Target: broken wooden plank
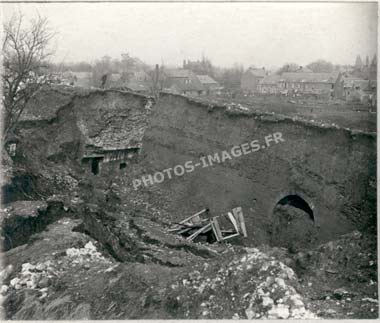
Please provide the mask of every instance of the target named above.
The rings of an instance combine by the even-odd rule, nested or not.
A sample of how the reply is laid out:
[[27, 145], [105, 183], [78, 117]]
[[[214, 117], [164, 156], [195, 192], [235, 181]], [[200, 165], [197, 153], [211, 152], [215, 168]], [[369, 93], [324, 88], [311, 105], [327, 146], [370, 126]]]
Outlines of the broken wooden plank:
[[183, 227], [182, 225], [181, 227], [177, 226], [179, 227], [170, 228], [169, 227], [168, 232], [173, 232], [178, 231], [184, 228]]
[[195, 214], [194, 214], [191, 216], [185, 219], [180, 222], [179, 223], [179, 224], [183, 224], [189, 221], [193, 218], [202, 214], [208, 211], [207, 207], [206, 209], [204, 209]]
[[185, 228], [181, 230], [178, 232], [176, 233], [181, 234], [182, 234], [187, 232], [193, 229], [190, 227], [186, 227], [188, 228]]
[[244, 237], [247, 237], [247, 233], [245, 223], [243, 212], [241, 207], [237, 207], [232, 210], [234, 215], [238, 222], [242, 233]]
[[186, 223], [178, 224], [174, 227], [173, 227], [168, 230], [172, 230], [175, 231], [177, 229], [188, 228], [186, 227], [192, 228], [197, 227], [201, 227], [205, 224], [201, 224], [207, 221], [202, 221], [202, 222], [194, 224], [192, 223]]
[[240, 231], [238, 226], [238, 222], [236, 220], [234, 216], [231, 212], [228, 212], [227, 214], [229, 219], [232, 223], [235, 228], [235, 231], [239, 233]]
[[228, 234], [234, 234], [237, 232], [234, 230], [221, 230], [221, 231], [223, 235]]
[[207, 221], [207, 219], [203, 220], [202, 221], [202, 222], [197, 224], [183, 223], [181, 224], [177, 223], [175, 227], [172, 227], [168, 229], [169, 232], [173, 232], [180, 231], [184, 229], [190, 228], [199, 228], [203, 226], [205, 224], [201, 224]]
[[187, 238], [186, 240], [191, 241], [193, 240], [200, 234], [208, 231], [211, 230], [212, 227], [211, 223], [208, 224], [198, 230], [188, 237]]
[[218, 222], [217, 217], [213, 217], [215, 218], [212, 218], [212, 222], [211, 223], [215, 237], [216, 237], [217, 241], [221, 241], [221, 239], [223, 239], [222, 233]]
[[221, 241], [222, 241], [235, 237], [240, 235], [240, 233], [237, 233], [230, 235], [222, 238]]

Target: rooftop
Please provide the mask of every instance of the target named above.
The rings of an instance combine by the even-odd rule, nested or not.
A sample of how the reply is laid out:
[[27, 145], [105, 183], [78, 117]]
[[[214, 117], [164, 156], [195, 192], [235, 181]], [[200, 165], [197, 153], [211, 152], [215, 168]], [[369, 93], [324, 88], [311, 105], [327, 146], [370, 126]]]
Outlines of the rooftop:
[[281, 81], [296, 82], [320, 83], [335, 83], [335, 82], [338, 77], [339, 73], [306, 73], [290, 72], [286, 72], [281, 75]]
[[306, 67], [304, 67], [300, 66], [300, 68], [295, 72], [298, 73], [313, 73], [313, 71]]
[[272, 75], [265, 76], [260, 82], [260, 84], [277, 84], [282, 78], [282, 76], [276, 74], [272, 74]]
[[214, 79], [207, 75], [197, 75], [197, 77], [202, 84], [218, 84], [218, 82], [214, 80]]
[[185, 83], [181, 81], [175, 82], [171, 87], [171, 88], [176, 89], [180, 91], [204, 91], [205, 89], [204, 87], [197, 77], [192, 77], [191, 76], [190, 81], [191, 82]]

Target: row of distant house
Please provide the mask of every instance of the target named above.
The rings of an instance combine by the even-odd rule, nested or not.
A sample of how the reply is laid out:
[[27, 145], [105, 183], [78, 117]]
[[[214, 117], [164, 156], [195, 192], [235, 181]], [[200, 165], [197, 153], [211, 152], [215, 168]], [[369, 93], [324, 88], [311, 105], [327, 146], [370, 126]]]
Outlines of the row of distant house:
[[278, 95], [280, 94], [294, 96], [309, 95], [328, 98], [342, 99], [348, 101], [359, 101], [363, 103], [369, 103], [374, 104], [376, 97], [376, 80], [367, 80], [356, 77], [350, 76], [340, 72], [324, 73], [315, 73], [308, 69], [300, 67], [296, 72], [285, 72], [281, 74], [271, 74], [263, 68], [262, 69], [251, 67], [243, 74], [241, 85], [242, 89], [245, 93], [271, 95]]
[[211, 95], [215, 95], [220, 94], [222, 88], [218, 82], [208, 75], [197, 75], [188, 69], [167, 69], [164, 73], [165, 75], [163, 83], [163, 89], [164, 91], [178, 94], [194, 96]]
[[[364, 79], [354, 75], [340, 72], [324, 73], [314, 73], [310, 69], [300, 67], [296, 72], [285, 72], [281, 74], [272, 74], [263, 68], [250, 67], [243, 75], [241, 81], [241, 90], [245, 93], [250, 94], [300, 96], [314, 96], [322, 98], [332, 98], [353, 101], [368, 102], [374, 105], [376, 100], [376, 80]], [[190, 96], [218, 95], [223, 92], [223, 87], [209, 75], [199, 75], [186, 68], [171, 69], [162, 67], [156, 71], [158, 75], [150, 74], [144, 71], [131, 71], [127, 73], [108, 73], [104, 88], [117, 88], [145, 94], [152, 94], [152, 90], [155, 88], [161, 91]], [[63, 83], [84, 87], [90, 87], [94, 85], [93, 73], [85, 72], [66, 72], [61, 74], [60, 79]]]
[[[161, 91], [184, 95], [194, 96], [211, 95], [215, 95], [220, 94], [222, 87], [218, 82], [208, 75], [198, 75], [188, 69], [161, 69], [159, 72], [158, 82], [157, 86]], [[154, 85], [154, 77], [143, 71], [130, 72], [127, 76], [117, 73], [108, 73], [104, 87], [106, 88], [119, 88], [141, 93], [150, 93]], [[75, 72], [70, 71], [62, 73], [58, 78], [62, 84], [84, 87], [91, 87], [93, 84], [93, 78], [92, 73], [86, 72]]]

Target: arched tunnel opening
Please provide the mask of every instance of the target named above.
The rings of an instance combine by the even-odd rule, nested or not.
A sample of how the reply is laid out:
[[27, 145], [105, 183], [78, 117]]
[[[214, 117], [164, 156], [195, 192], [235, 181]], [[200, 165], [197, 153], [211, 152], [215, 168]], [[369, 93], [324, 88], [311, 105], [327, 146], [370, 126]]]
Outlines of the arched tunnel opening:
[[288, 195], [284, 197], [276, 204], [279, 205], [289, 205], [299, 209], [302, 210], [308, 214], [310, 218], [313, 222], [315, 221], [314, 217], [314, 213], [312, 209], [306, 201], [301, 197], [297, 195]]
[[317, 229], [315, 225], [315, 215], [313, 210], [309, 203], [300, 196], [296, 194], [291, 194], [283, 197], [275, 204], [272, 214], [272, 218], [270, 231], [270, 243], [272, 246], [285, 247], [291, 252], [297, 252], [300, 250], [309, 248], [315, 243], [317, 236]]

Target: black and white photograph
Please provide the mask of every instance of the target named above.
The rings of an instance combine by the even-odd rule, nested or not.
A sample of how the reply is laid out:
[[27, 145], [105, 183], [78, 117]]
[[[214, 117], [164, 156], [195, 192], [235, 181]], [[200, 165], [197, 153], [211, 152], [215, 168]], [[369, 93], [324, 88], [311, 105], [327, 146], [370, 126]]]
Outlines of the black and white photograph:
[[21, 321], [92, 320], [338, 320], [379, 319], [378, 271], [377, 168], [377, 122], [378, 2], [198, 1], [77, 1], [61, 0], [31, 1], [4, 0], [0, 5], [1, 63], [1, 100], [0, 319]]

